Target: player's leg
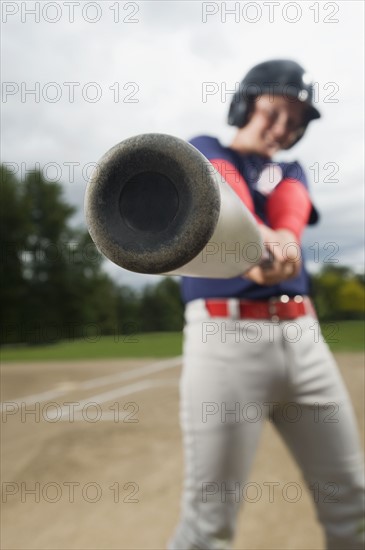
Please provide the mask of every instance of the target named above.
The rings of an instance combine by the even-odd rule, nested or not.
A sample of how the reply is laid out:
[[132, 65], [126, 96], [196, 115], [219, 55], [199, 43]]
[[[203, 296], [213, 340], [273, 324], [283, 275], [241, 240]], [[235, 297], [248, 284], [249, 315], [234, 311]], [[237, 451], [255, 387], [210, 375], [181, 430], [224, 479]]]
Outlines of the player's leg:
[[358, 430], [351, 402], [349, 396], [333, 358], [326, 345], [320, 337], [314, 342], [314, 333], [308, 328], [315, 322], [307, 317], [298, 321], [301, 331], [299, 341], [286, 341], [287, 368], [292, 390], [290, 400], [299, 405], [298, 411], [290, 421], [280, 410], [276, 412], [274, 423], [285, 440], [303, 471], [304, 477], [313, 497], [318, 517], [325, 531], [326, 547], [332, 550], [359, 549], [364, 547], [364, 471], [362, 450], [359, 443]]
[[[185, 456], [185, 479], [183, 491], [181, 520], [168, 546], [169, 550], [222, 549], [231, 548], [236, 522], [236, 517], [242, 498], [242, 490], [252, 463], [265, 416], [261, 403], [269, 400], [271, 377], [269, 372], [265, 383], [265, 370], [275, 372], [273, 364], [282, 365], [282, 356], [275, 358], [275, 353], [271, 352], [271, 363], [261, 365], [258, 359], [268, 357], [267, 349], [261, 354], [256, 345], [247, 345], [243, 341], [238, 322], [236, 335], [234, 322], [218, 318], [202, 320], [198, 316], [194, 322], [191, 318], [185, 329], [184, 367], [181, 383], [181, 419]], [[197, 313], [200, 308], [191, 307], [190, 314]]]

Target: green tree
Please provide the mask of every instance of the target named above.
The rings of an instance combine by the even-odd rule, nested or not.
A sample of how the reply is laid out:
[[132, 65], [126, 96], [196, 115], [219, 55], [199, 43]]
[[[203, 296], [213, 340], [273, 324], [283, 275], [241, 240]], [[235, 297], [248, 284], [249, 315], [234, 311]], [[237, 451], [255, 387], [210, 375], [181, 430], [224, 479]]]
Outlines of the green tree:
[[10, 171], [2, 167], [1, 201], [3, 214], [1, 218], [2, 284], [1, 302], [5, 327], [1, 334], [1, 342], [51, 343], [61, 338], [81, 337], [92, 332], [97, 335], [113, 333], [117, 320], [117, 295], [115, 283], [102, 269], [102, 258], [86, 230], [78, 230], [70, 228], [70, 219], [75, 209], [64, 200], [62, 186], [48, 181], [37, 171], [29, 172], [24, 182], [20, 182]]
[[324, 267], [321, 272], [312, 277], [313, 296], [318, 314], [320, 320], [326, 320], [356, 319], [362, 316], [364, 309], [364, 291], [365, 287], [362, 277], [354, 273], [350, 268], [343, 266], [334, 266], [330, 265]]
[[23, 186], [23, 198], [29, 227], [24, 255], [24, 274], [27, 284], [27, 297], [23, 304], [22, 323], [26, 341], [33, 343], [47, 342], [61, 336], [63, 329], [63, 323], [62, 312], [65, 301], [64, 289], [69, 267], [65, 250], [65, 244], [70, 238], [68, 223], [75, 209], [64, 201], [61, 184], [48, 182], [38, 170], [27, 174]]
[[170, 278], [164, 278], [161, 282], [154, 286], [146, 287], [141, 298], [140, 313], [141, 332], [162, 331], [177, 331], [182, 329], [183, 323], [183, 305], [181, 300], [179, 286], [177, 282]]
[[354, 277], [344, 282], [340, 288], [338, 294], [338, 305], [339, 311], [344, 317], [353, 318], [358, 318], [360, 319], [364, 317], [365, 309], [365, 287], [357, 278]]
[[0, 205], [1, 210], [0, 223], [0, 238], [1, 260], [0, 275], [1, 281], [0, 298], [2, 321], [1, 341], [16, 342], [20, 337], [20, 325], [22, 306], [22, 302], [26, 299], [27, 293], [26, 283], [23, 276], [23, 252], [26, 246], [27, 234], [29, 230], [29, 222], [26, 214], [21, 185], [12, 172], [3, 165], [0, 168]]
[[115, 284], [112, 280], [102, 269], [103, 258], [96, 248], [87, 231], [81, 230], [72, 230], [71, 239], [63, 248], [67, 258], [67, 270], [63, 279], [63, 285], [62, 294], [64, 298], [60, 308], [60, 316], [64, 327], [68, 329], [69, 337], [82, 337], [93, 333], [97, 335], [114, 333], [117, 322], [117, 289]]
[[119, 286], [116, 291], [117, 295], [116, 297], [117, 319], [118, 320], [116, 334], [133, 334], [141, 332], [140, 313], [140, 303], [141, 299], [137, 292], [127, 286]]

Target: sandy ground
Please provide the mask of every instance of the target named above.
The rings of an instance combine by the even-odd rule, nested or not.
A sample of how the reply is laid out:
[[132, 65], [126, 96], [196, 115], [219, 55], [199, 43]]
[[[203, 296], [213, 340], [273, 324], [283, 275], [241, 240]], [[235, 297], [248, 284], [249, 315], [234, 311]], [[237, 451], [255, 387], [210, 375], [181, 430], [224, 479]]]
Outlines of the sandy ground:
[[[2, 487], [1, 546], [4, 550], [47, 549], [164, 549], [178, 519], [183, 466], [178, 416], [178, 382], [180, 370], [179, 360], [95, 361], [69, 363], [25, 364], [3, 364], [1, 372], [3, 410], [1, 428], [2, 457], [1, 464]], [[300, 472], [268, 421], [265, 428], [250, 480], [252, 491], [257, 487], [262, 490], [261, 498], [255, 499], [255, 492], [248, 492], [235, 543], [235, 549], [323, 549], [323, 539], [310, 498], [304, 488]], [[337, 354], [337, 359], [353, 400], [361, 434], [364, 434], [364, 354]], [[304, 489], [295, 503], [284, 498], [284, 485], [289, 482]], [[269, 482], [278, 482], [274, 498], [269, 499]]]

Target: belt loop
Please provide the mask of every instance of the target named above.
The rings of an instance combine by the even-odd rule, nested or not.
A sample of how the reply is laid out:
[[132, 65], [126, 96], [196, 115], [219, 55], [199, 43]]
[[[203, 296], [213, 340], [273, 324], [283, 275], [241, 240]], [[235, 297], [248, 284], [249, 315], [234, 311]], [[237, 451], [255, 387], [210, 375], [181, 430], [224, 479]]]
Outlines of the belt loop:
[[231, 298], [227, 300], [227, 308], [229, 316], [230, 317], [234, 320], [239, 320], [240, 318], [240, 307], [239, 300], [235, 298]]

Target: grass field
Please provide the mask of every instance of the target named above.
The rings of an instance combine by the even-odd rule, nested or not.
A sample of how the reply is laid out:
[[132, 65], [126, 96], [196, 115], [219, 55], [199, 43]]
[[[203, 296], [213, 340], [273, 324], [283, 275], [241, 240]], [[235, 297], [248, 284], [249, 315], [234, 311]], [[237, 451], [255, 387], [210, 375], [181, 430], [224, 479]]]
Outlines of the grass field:
[[[168, 333], [150, 333], [127, 336], [122, 335], [106, 337], [96, 337], [95, 341], [86, 339], [70, 341], [64, 341], [50, 345], [34, 346], [22, 346], [6, 347], [1, 350], [1, 361], [38, 361], [113, 358], [170, 357], [180, 355], [182, 351], [182, 334], [174, 332]], [[364, 323], [360, 321], [344, 321], [322, 324], [322, 330], [323, 334], [330, 347], [334, 351], [364, 351]]]
[[97, 337], [95, 341], [84, 339], [69, 341], [64, 341], [49, 345], [35, 346], [7, 347], [1, 350], [1, 361], [20, 361], [63, 360], [110, 358], [173, 357], [181, 354], [182, 337], [181, 333], [174, 332], [166, 333], [155, 333], [135, 334], [130, 336], [122, 335], [103, 337]]
[[321, 327], [324, 337], [330, 347], [334, 351], [364, 351], [365, 347], [365, 323], [362, 321], [343, 321], [339, 322], [325, 323], [321, 325]]

